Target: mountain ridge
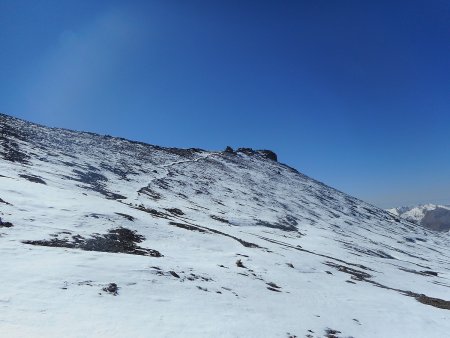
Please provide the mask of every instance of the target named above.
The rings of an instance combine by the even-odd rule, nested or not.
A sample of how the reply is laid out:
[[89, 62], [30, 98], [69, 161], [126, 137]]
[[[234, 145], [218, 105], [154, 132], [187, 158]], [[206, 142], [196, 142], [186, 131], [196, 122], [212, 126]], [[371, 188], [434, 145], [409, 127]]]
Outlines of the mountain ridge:
[[[113, 137], [46, 127], [0, 114], [0, 222], [13, 226], [0, 226], [0, 252], [5, 259], [0, 271], [5, 283], [0, 297], [0, 329], [12, 336], [30, 335], [107, 336], [148, 336], [148, 332], [155, 332], [157, 336], [236, 337], [266, 336], [271, 337], [304, 336], [368, 337], [393, 336], [424, 337], [432, 332], [443, 335], [450, 329], [447, 295], [450, 284], [450, 259], [447, 253], [448, 235], [430, 231], [332, 188], [253, 150], [230, 151], [166, 148]], [[379, 322], [391, 323], [380, 327]], [[73, 306], [64, 306], [69, 300]]]

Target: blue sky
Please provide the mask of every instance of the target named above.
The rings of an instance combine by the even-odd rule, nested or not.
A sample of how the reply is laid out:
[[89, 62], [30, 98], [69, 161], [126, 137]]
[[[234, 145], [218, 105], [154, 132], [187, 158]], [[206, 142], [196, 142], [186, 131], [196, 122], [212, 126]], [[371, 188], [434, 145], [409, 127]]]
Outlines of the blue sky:
[[114, 135], [166, 146], [222, 149], [229, 145], [272, 149], [278, 153], [280, 160], [325, 183], [382, 207], [429, 202], [450, 203], [450, 2], [442, 0], [428, 1], [115, 1], [41, 1], [1, 0], [0, 5], [0, 111], [42, 124]]

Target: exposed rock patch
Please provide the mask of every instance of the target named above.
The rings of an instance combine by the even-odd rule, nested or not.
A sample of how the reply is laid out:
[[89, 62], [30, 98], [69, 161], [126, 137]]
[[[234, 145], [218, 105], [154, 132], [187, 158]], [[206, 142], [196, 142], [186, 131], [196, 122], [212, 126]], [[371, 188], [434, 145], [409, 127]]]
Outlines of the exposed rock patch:
[[119, 288], [116, 283], [110, 283], [110, 284], [103, 288], [102, 290], [108, 293], [114, 295], [112, 296], [117, 296]]
[[[270, 150], [255, 150], [251, 148], [239, 148], [235, 151], [238, 153], [242, 153], [248, 156], [251, 156], [258, 155], [264, 158], [269, 159], [275, 161], [277, 161], [277, 157], [276, 153]], [[228, 148], [224, 151], [229, 152], [231, 151], [227, 151]]]
[[19, 174], [19, 176], [26, 179], [31, 182], [36, 183], [42, 184], [46, 185], [46, 183], [41, 177], [34, 175]]
[[167, 208], [169, 209], [164, 209], [174, 215], [180, 216], [184, 215], [184, 212], [181, 210], [177, 208]]
[[438, 308], [450, 310], [450, 301], [448, 301], [436, 298], [429, 297], [423, 294], [415, 296], [416, 300], [423, 304], [430, 305]]
[[120, 253], [156, 257], [162, 257], [161, 253], [156, 250], [139, 247], [136, 243], [142, 242], [145, 238], [144, 236], [140, 235], [136, 232], [125, 228], [120, 228], [116, 229], [110, 230], [108, 233], [103, 235], [95, 234], [88, 238], [79, 235], [67, 236], [71, 234], [66, 232], [53, 235], [56, 237], [49, 240], [34, 240], [24, 241], [22, 243], [40, 246], [57, 247], [61, 247], [79, 249], [89, 251]]
[[136, 219], [133, 216], [123, 213], [116, 212], [117, 215], [121, 216], [130, 221], [134, 221]]
[[231, 223], [227, 220], [219, 216], [214, 215], [210, 215], [211, 218], [222, 223], [226, 224], [230, 224]]
[[0, 203], [2, 203], [8, 205], [13, 205], [11, 203], [7, 202], [0, 198]]
[[11, 222], [3, 222], [0, 217], [0, 228], [10, 228], [14, 226]]

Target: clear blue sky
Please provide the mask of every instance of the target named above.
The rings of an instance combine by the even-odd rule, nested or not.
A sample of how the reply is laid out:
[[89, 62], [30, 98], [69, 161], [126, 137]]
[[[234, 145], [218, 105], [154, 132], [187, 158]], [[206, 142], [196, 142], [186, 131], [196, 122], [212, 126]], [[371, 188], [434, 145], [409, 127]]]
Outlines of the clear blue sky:
[[428, 202], [450, 203], [450, 2], [446, 0], [424, 1], [197, 1], [40, 1], [0, 0], [0, 111], [43, 124], [114, 135], [166, 146], [222, 149], [229, 145], [272, 149], [278, 153], [280, 160], [323, 182], [382, 207]]

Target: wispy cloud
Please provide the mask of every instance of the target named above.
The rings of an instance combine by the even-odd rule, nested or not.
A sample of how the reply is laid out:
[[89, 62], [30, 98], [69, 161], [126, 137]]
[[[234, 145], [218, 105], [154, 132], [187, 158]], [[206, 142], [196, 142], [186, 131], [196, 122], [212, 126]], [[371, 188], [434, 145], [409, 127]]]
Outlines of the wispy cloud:
[[62, 32], [59, 40], [55, 47], [48, 52], [42, 62], [31, 76], [29, 88], [25, 88], [25, 97], [27, 110], [45, 119], [58, 116], [58, 120], [64, 120], [64, 115], [73, 117], [77, 114], [76, 110], [85, 108], [93, 102], [97, 96], [110, 87], [112, 82], [120, 80], [120, 74], [124, 71], [123, 66], [127, 58], [139, 42], [140, 33], [135, 19], [128, 11], [115, 9], [107, 12], [86, 25], [75, 30]]

